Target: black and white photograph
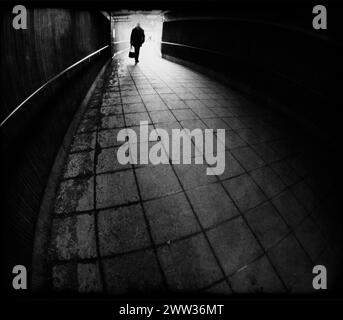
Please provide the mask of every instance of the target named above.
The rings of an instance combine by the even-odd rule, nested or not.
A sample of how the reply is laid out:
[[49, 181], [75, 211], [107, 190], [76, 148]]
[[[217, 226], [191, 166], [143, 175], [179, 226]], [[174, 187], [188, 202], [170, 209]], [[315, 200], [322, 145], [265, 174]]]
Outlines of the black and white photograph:
[[342, 128], [343, 3], [339, 1], [186, 0], [60, 1], [1, 1], [0, 47], [1, 205], [1, 300], [13, 313], [10, 318], [38, 317], [118, 319], [198, 317], [209, 318], [228, 318], [235, 304], [248, 311], [252, 303], [261, 306], [282, 301], [286, 303], [302, 302], [320, 306], [321, 302], [343, 303]]

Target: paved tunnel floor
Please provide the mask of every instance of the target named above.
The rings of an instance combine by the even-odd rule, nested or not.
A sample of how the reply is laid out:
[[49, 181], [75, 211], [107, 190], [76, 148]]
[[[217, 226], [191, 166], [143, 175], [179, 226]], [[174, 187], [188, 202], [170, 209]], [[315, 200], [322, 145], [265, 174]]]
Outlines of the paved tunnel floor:
[[[319, 262], [331, 267], [335, 249], [332, 245], [330, 228], [323, 209], [333, 205], [329, 183], [322, 182], [327, 176], [314, 170], [314, 161], [304, 151], [309, 143], [284, 119], [227, 87], [185, 67], [159, 58], [152, 64], [142, 59], [138, 66], [125, 59], [114, 62], [109, 66], [91, 99], [75, 135], [61, 179], [56, 201], [48, 257], [51, 275], [51, 285], [54, 290], [69, 290], [83, 292], [99, 292], [112, 294], [181, 291], [194, 291], [225, 294], [247, 292], [312, 292], [312, 267]], [[129, 127], [137, 131], [140, 120], [148, 120], [151, 126], [170, 130], [174, 128], [226, 128], [225, 149], [226, 168], [222, 175], [210, 176], [205, 173], [207, 164], [119, 165], [116, 155], [120, 143], [115, 139], [120, 128]]]

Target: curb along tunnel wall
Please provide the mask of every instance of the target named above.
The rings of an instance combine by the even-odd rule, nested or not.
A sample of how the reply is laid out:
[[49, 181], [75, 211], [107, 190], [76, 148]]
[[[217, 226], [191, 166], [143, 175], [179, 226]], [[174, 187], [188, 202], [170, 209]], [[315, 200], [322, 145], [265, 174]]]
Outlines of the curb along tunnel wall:
[[[101, 68], [109, 58], [110, 50], [106, 48], [102, 53], [71, 71], [67, 76], [63, 76], [31, 100], [11, 119], [2, 128], [4, 161], [2, 182], [4, 191], [5, 209], [2, 213], [2, 242], [5, 248], [2, 275], [6, 287], [11, 285], [13, 265], [24, 264], [30, 273], [32, 250], [36, 222], [43, 193], [55, 158], [73, 116]], [[12, 26], [12, 7], [2, 12], [1, 39], [7, 45], [1, 45], [1, 90], [2, 120], [25, 99], [33, 92], [51, 78], [86, 56], [103, 47], [110, 44], [109, 36], [110, 22], [100, 11], [87, 11], [64, 9], [27, 8], [28, 26], [26, 30], [15, 30]]]

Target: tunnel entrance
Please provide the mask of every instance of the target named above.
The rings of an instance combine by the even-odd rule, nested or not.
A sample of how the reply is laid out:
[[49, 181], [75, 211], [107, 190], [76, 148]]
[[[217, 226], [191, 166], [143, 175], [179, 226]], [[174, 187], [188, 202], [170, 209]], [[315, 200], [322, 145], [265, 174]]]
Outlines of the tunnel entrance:
[[132, 30], [139, 22], [145, 33], [145, 42], [142, 47], [141, 52], [141, 56], [144, 56], [145, 60], [157, 57], [161, 57], [161, 44], [162, 34], [163, 14], [161, 10], [145, 11], [137, 11], [122, 10], [118, 11], [111, 12], [111, 44], [112, 56], [116, 56], [127, 53], [130, 48], [130, 36]]

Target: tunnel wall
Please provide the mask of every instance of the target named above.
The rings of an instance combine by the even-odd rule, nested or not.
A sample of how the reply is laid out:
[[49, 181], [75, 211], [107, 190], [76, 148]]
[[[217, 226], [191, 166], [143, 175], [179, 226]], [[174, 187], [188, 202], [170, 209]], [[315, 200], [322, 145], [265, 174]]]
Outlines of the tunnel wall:
[[[250, 93], [257, 93], [260, 98], [274, 106], [278, 105], [286, 112], [295, 117], [313, 131], [319, 133], [324, 139], [331, 140], [337, 136], [332, 125], [332, 114], [337, 114], [339, 109], [337, 105], [339, 88], [337, 82], [342, 48], [336, 42], [329, 40], [322, 32], [316, 33], [311, 29], [312, 23], [311, 7], [306, 11], [306, 15], [297, 19], [311, 27], [306, 29], [289, 20], [283, 20], [279, 17], [281, 8], [273, 11], [268, 7], [263, 10], [269, 18], [259, 17], [249, 9], [247, 4], [246, 9], [231, 16], [213, 17], [209, 14], [191, 14], [169, 13], [163, 25], [162, 50], [163, 57], [201, 67], [199, 70], [209, 70]], [[270, 21], [271, 17], [275, 17], [275, 21]], [[329, 110], [323, 114], [323, 109]], [[163, 43], [168, 42], [175, 44]]]
[[41, 85], [60, 72], [74, 63], [98, 49], [108, 44], [109, 30], [109, 22], [100, 11], [96, 12], [79, 11], [67, 9], [47, 9], [28, 9], [27, 30], [15, 30], [12, 26], [12, 20], [15, 15], [8, 11], [3, 14], [1, 30], [1, 38], [4, 45], [1, 48], [2, 65], [1, 80], [6, 82], [6, 89], [1, 98], [1, 119], [10, 112]]
[[[35, 227], [41, 201], [51, 168], [69, 125], [77, 109], [100, 70], [110, 56], [110, 48], [84, 62], [54, 82], [32, 99], [1, 128], [2, 137], [3, 173], [2, 186], [4, 191], [5, 209], [2, 213], [2, 242], [5, 249], [2, 274], [5, 288], [10, 286], [13, 266], [20, 264], [27, 266], [29, 276]], [[98, 11], [76, 11], [68, 9], [50, 9], [28, 8], [28, 30], [15, 30], [12, 26], [13, 15], [10, 8], [2, 12], [1, 41], [1, 119], [8, 115], [17, 105], [48, 80], [79, 60], [110, 43], [110, 21]]]

